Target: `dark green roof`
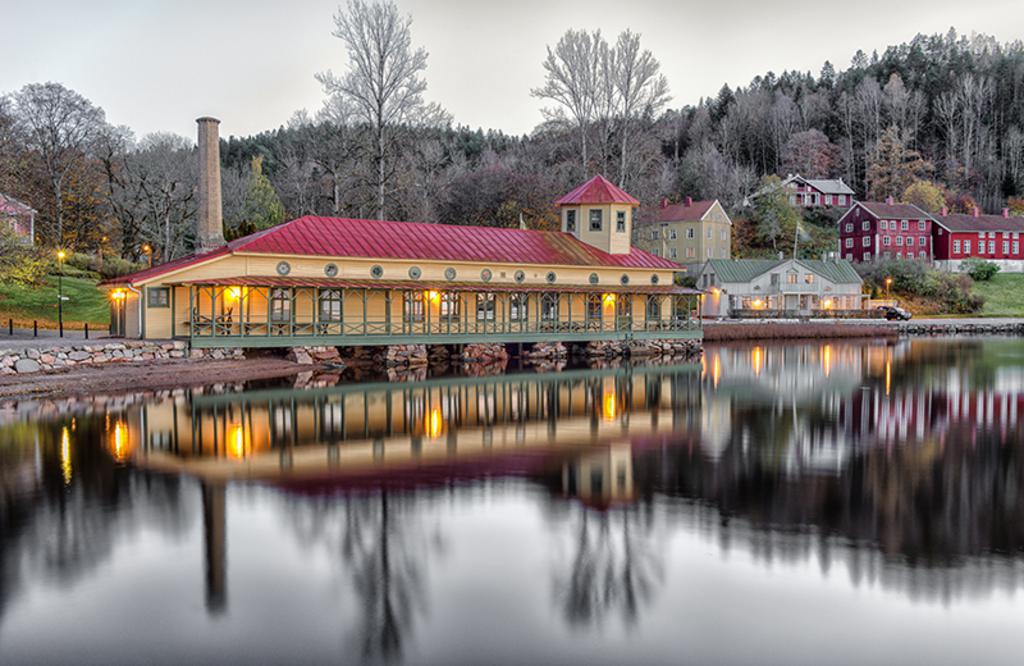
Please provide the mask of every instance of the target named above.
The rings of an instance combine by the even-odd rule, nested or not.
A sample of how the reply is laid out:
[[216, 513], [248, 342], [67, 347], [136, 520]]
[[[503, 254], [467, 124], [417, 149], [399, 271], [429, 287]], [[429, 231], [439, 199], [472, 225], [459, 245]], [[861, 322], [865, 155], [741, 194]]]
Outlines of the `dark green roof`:
[[[740, 259], [736, 260], [716, 259], [710, 259], [707, 263], [713, 270], [721, 282], [728, 282], [737, 283], [748, 282], [765, 273], [788, 262], [790, 260], [758, 259]], [[862, 279], [849, 261], [840, 259], [834, 260], [810, 260], [800, 259], [796, 263], [837, 284], [860, 284]]]

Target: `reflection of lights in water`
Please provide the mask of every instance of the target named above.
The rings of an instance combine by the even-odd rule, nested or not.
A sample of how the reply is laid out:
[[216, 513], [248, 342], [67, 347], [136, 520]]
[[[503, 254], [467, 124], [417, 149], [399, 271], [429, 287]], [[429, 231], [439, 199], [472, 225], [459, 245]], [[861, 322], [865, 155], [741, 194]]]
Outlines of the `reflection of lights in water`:
[[425, 430], [428, 437], [433, 438], [437, 438], [442, 434], [443, 428], [443, 421], [441, 411], [439, 407], [432, 407], [429, 412], [426, 419], [426, 425]]
[[703, 354], [701, 354], [700, 361], [700, 365], [701, 371], [700, 376], [702, 380], [706, 377], [707, 373], [707, 369], [706, 356]]
[[751, 351], [751, 364], [755, 375], [760, 375], [762, 369], [764, 364], [764, 349], [760, 346], [755, 346]]
[[130, 452], [128, 433], [125, 424], [120, 420], [116, 420], [113, 425], [110, 441], [110, 451], [115, 461], [119, 463], [123, 462], [127, 459]]
[[722, 372], [721, 365], [721, 358], [719, 353], [716, 353], [713, 360], [712, 367], [712, 374], [713, 386], [717, 388]]
[[65, 485], [70, 484], [72, 477], [72, 464], [70, 452], [70, 435], [67, 426], [63, 426], [61, 434], [61, 466], [63, 478]]
[[832, 363], [832, 350], [831, 345], [825, 344], [822, 349], [822, 364], [825, 377], [829, 377]]
[[890, 394], [891, 388], [891, 372], [892, 368], [891, 355], [887, 355], [885, 363], [885, 392], [887, 396]]
[[614, 421], [618, 415], [618, 410], [617, 397], [613, 389], [608, 389], [603, 393], [602, 404], [602, 418], [606, 421]]
[[243, 459], [247, 456], [246, 435], [242, 424], [231, 424], [228, 428], [226, 440], [226, 450], [229, 457], [236, 459]]

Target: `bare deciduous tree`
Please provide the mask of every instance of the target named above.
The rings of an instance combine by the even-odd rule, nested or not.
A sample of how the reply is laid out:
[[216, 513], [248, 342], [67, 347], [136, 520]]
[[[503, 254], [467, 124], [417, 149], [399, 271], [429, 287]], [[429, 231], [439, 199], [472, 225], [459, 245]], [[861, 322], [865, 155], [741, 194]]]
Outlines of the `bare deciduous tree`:
[[619, 187], [626, 186], [628, 145], [630, 139], [634, 121], [644, 116], [652, 118], [662, 110], [670, 98], [667, 80], [659, 73], [660, 65], [649, 50], [640, 50], [640, 34], [627, 30], [619, 35], [614, 52], [614, 82], [619, 101], [619, 109], [621, 116], [620, 139], [620, 162]]
[[27, 147], [37, 153], [44, 167], [53, 198], [54, 210], [55, 242], [62, 245], [64, 238], [64, 192], [69, 176], [93, 149], [95, 141], [106, 124], [103, 111], [81, 95], [56, 82], [28, 84], [12, 96], [13, 112]]
[[421, 75], [426, 68], [427, 52], [422, 48], [413, 48], [411, 37], [411, 18], [400, 14], [396, 5], [389, 1], [369, 3], [362, 0], [349, 0], [346, 10], [339, 10], [335, 17], [334, 35], [344, 42], [349, 59], [349, 69], [343, 77], [336, 76], [329, 70], [316, 76], [329, 94], [339, 94], [351, 103], [357, 116], [370, 126], [373, 136], [373, 151], [376, 181], [377, 217], [384, 220], [389, 175], [387, 162], [395, 129], [414, 120], [425, 105], [422, 95], [427, 86]]

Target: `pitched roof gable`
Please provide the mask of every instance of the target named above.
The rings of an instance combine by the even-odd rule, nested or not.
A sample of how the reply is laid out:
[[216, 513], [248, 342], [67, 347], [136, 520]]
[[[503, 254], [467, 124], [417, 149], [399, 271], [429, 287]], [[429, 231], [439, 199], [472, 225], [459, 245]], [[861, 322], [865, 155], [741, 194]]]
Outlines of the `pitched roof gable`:
[[600, 204], [617, 203], [633, 205], [640, 205], [639, 201], [601, 175], [597, 175], [568, 193], [555, 202], [557, 206], [588, 204]]
[[644, 222], [687, 222], [700, 221], [711, 209], [717, 202], [717, 200], [703, 200], [699, 201], [693, 201], [689, 204], [682, 202], [656, 208], [653, 217]]
[[894, 203], [871, 201], [857, 201], [854, 205], [859, 205], [879, 219], [934, 219], [932, 215], [913, 204], [901, 203]]
[[[792, 260], [762, 259], [738, 259], [734, 260], [718, 259], [710, 259], [706, 264], [711, 267], [722, 282], [744, 283], [749, 282], [766, 273], [789, 263]], [[863, 280], [850, 262], [842, 259], [832, 260], [819, 260], [797, 259], [796, 264], [837, 284], [860, 284]]]
[[965, 232], [999, 231], [1016, 232], [1024, 232], [1024, 217], [1018, 216], [1004, 217], [1000, 215], [981, 214], [976, 217], [972, 215], [955, 213], [951, 214], [934, 216], [935, 222], [950, 231]]

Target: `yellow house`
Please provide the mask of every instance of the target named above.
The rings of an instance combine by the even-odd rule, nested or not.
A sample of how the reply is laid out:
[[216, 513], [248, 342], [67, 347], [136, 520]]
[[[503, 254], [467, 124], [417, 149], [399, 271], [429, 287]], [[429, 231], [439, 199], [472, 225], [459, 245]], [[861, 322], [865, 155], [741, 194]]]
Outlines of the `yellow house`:
[[633, 217], [640, 202], [598, 175], [560, 199], [562, 231], [545, 231], [305, 216], [225, 244], [221, 232], [217, 120], [200, 118], [200, 207], [197, 253], [101, 284], [111, 295], [113, 333], [124, 337], [152, 339], [185, 338], [195, 347], [252, 347], [328, 345], [451, 344], [478, 342], [520, 342], [700, 337], [697, 292], [673, 285], [674, 263], [630, 245]]
[[671, 205], [667, 199], [662, 199], [661, 204], [651, 217], [639, 223], [635, 230], [635, 245], [654, 254], [685, 266], [696, 266], [710, 259], [727, 259], [731, 257], [732, 221], [718, 200], [695, 201], [689, 197], [679, 203]]

